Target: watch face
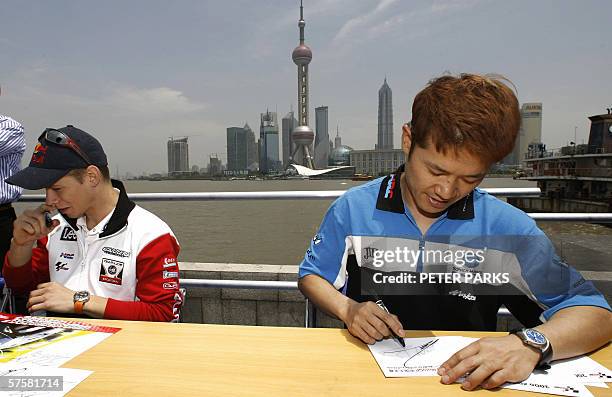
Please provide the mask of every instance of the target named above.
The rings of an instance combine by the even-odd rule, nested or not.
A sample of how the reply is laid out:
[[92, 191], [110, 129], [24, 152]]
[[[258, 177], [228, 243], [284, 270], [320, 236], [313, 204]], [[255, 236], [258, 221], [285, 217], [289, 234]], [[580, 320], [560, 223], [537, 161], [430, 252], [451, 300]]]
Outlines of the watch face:
[[89, 299], [89, 293], [86, 291], [78, 291], [74, 296], [74, 301], [85, 301]]
[[545, 345], [547, 341], [543, 334], [535, 330], [531, 329], [527, 329], [524, 333], [527, 338], [531, 341], [538, 344], [543, 345]]

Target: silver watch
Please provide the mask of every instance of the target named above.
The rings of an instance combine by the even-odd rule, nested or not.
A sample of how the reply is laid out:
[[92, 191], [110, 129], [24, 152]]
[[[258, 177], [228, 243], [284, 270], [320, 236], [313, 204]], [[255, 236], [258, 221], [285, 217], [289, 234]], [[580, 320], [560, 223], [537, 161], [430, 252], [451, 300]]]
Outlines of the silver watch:
[[74, 303], [78, 302], [82, 302], [84, 304], [90, 300], [90, 293], [87, 291], [79, 291], [75, 293], [73, 297], [73, 301]]
[[537, 330], [530, 328], [524, 328], [511, 331], [511, 334], [514, 334], [520, 338], [525, 345], [532, 347], [540, 351], [541, 356], [536, 368], [542, 367], [548, 364], [552, 359], [553, 353], [552, 346], [546, 336]]

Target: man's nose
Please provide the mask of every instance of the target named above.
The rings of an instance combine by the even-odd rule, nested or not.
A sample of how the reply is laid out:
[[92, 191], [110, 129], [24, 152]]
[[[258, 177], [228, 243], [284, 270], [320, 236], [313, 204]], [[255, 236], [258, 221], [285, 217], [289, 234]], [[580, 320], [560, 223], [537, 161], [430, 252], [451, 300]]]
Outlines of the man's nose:
[[455, 181], [451, 178], [445, 178], [440, 181], [436, 185], [434, 190], [436, 194], [442, 200], [446, 201], [451, 200], [455, 196], [456, 190]]
[[46, 189], [46, 191], [45, 204], [51, 206], [55, 206], [59, 200], [59, 198], [55, 192], [51, 189]]

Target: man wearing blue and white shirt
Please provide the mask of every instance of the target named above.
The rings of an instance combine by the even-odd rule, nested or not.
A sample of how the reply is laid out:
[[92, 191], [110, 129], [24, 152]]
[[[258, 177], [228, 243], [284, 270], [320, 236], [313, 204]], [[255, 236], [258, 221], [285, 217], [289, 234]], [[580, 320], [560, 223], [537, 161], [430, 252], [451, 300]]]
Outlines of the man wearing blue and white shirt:
[[[13, 225], [16, 215], [11, 203], [19, 198], [22, 192], [22, 188], [12, 185], [6, 184], [5, 179], [11, 176], [20, 170], [20, 162], [26, 147], [24, 136], [24, 129], [20, 123], [9, 117], [0, 115], [0, 257], [4, 257], [9, 248]], [[2, 266], [0, 262], [0, 271]]]
[[[587, 280], [558, 257], [551, 242], [528, 215], [477, 188], [491, 166], [513, 150], [520, 125], [520, 115], [516, 95], [498, 78], [464, 74], [457, 77], [447, 75], [433, 80], [414, 98], [411, 123], [402, 127], [402, 144], [406, 164], [392, 174], [349, 190], [331, 205], [300, 266], [298, 288], [319, 308], [343, 321], [351, 334], [369, 344], [393, 334], [404, 338], [404, 329], [494, 331], [498, 308], [504, 304], [526, 327], [506, 336], [482, 338], [451, 356], [438, 370], [442, 384], [450, 384], [465, 376], [461, 386], [469, 391], [479, 387], [491, 389], [506, 383], [523, 381], [535, 369], [545, 368], [549, 362], [590, 352], [612, 340], [612, 310], [602, 294]], [[374, 303], [383, 300], [385, 309]]]

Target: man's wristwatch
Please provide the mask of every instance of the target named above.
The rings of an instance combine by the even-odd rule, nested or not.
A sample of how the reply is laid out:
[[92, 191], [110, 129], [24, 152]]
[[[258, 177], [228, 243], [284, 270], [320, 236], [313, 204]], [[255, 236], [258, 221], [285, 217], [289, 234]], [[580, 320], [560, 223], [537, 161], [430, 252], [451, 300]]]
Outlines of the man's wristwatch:
[[551, 344], [544, 334], [534, 329], [528, 328], [521, 329], [517, 329], [510, 331], [510, 334], [514, 334], [520, 338], [525, 345], [532, 347], [540, 351], [541, 356], [539, 361], [535, 368], [540, 369], [544, 367], [552, 360], [553, 352]]
[[74, 294], [73, 298], [74, 306], [74, 310], [76, 314], [82, 314], [84, 305], [86, 303], [90, 300], [90, 293], [87, 291], [79, 291]]

